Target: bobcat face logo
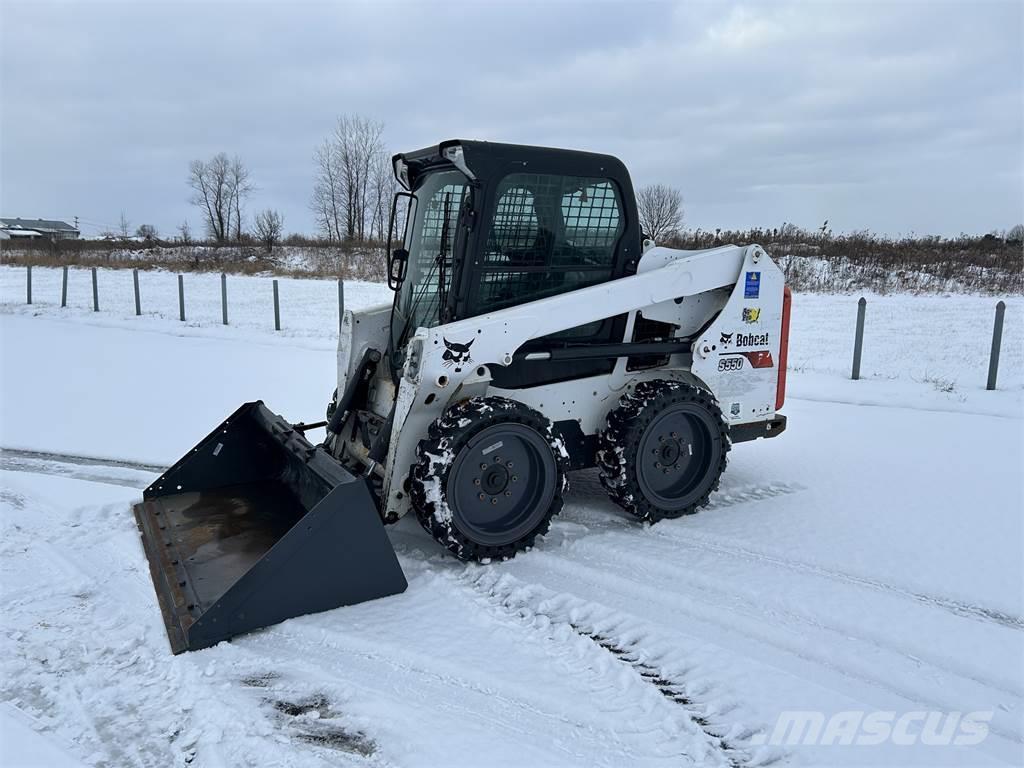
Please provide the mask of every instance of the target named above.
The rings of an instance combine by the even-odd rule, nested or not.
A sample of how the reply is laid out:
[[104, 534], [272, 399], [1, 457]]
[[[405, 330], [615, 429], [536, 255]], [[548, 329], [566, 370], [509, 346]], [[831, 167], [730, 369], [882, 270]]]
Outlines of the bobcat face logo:
[[473, 362], [470, 353], [470, 348], [476, 339], [471, 339], [468, 343], [464, 344], [453, 342], [443, 338], [446, 349], [442, 356], [444, 367], [450, 367], [454, 366], [454, 372], [458, 373], [462, 372], [462, 366], [467, 365]]
[[734, 334], [730, 333], [727, 334], [723, 332], [720, 336], [720, 344], [724, 347], [728, 347], [732, 342]]

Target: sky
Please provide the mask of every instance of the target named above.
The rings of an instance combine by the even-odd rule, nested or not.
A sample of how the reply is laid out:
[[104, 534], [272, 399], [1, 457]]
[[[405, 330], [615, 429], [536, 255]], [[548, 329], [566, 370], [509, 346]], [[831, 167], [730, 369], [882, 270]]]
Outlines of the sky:
[[616, 2], [561, 0], [542, 2], [115, 2], [0, 2], [0, 216], [79, 218], [85, 237], [116, 227], [123, 211], [133, 227], [147, 222], [168, 236], [186, 219], [197, 232], [202, 224], [185, 184], [189, 162], [224, 151], [247, 162], [257, 187], [248, 212], [274, 207], [284, 214], [286, 232], [314, 233], [309, 203], [314, 175], [313, 152], [343, 113], [383, 121], [389, 150], [408, 151], [454, 137], [576, 148], [615, 154], [625, 162], [636, 186], [662, 182], [683, 192], [687, 228], [818, 227], [827, 219], [833, 231], [952, 235], [1005, 230], [1024, 219], [1024, 2], [981, 0], [970, 2]]

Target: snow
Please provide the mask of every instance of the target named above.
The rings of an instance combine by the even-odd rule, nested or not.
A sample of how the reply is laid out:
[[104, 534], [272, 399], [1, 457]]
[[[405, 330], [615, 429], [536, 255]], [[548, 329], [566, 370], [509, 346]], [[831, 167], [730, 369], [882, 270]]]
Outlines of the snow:
[[[103, 273], [100, 314], [91, 312], [88, 272], [78, 276], [79, 304], [59, 309], [59, 271], [33, 270], [36, 305], [24, 307], [24, 269], [0, 268], [0, 446], [0, 487], [0, 763], [103, 766], [552, 765], [998, 765], [1024, 762], [1024, 522], [1024, 299], [1009, 297], [998, 392], [984, 391], [994, 298], [869, 296], [862, 382], [848, 381], [856, 297], [795, 296], [786, 433], [775, 439], [734, 446], [721, 489], [699, 515], [640, 528], [606, 499], [593, 471], [573, 475], [565, 508], [535, 549], [506, 563], [460, 565], [408, 518], [388, 530], [411, 586], [404, 595], [292, 620], [197, 653], [171, 656], [129, 504], [155, 476], [155, 468], [72, 458], [80, 454], [163, 466], [181, 455], [242, 401], [258, 397], [291, 420], [318, 419], [333, 388], [337, 285], [330, 281], [296, 281], [281, 292], [304, 308], [285, 312], [285, 331], [274, 333], [266, 278], [230, 278], [232, 326], [220, 326], [218, 275], [187, 276], [197, 321], [178, 322], [175, 275], [144, 272], [154, 314], [135, 318], [129, 274]], [[992, 713], [988, 736], [979, 745], [766, 745], [781, 711]], [[345, 286], [352, 306], [388, 299], [381, 286]]]
[[8, 702], [2, 702], [0, 706], [0, 753], [5, 765], [26, 768], [81, 768], [83, 764], [68, 754], [64, 748], [43, 736], [37, 729], [40, 727], [35, 720]]

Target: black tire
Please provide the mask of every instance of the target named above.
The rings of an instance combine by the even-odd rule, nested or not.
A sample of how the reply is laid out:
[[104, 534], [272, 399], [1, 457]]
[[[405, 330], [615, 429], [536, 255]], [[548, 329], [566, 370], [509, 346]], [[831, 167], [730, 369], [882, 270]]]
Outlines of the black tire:
[[410, 487], [412, 506], [421, 525], [436, 540], [461, 560], [507, 559], [532, 546], [536, 537], [547, 532], [552, 518], [562, 509], [565, 488], [567, 452], [546, 418], [521, 403], [498, 397], [470, 398], [451, 407], [430, 426], [427, 438], [419, 442]]
[[639, 519], [650, 522], [692, 514], [707, 504], [711, 493], [718, 489], [720, 478], [726, 467], [730, 443], [727, 424], [714, 396], [706, 389], [677, 381], [655, 380], [640, 383], [608, 414], [606, 429], [600, 433], [597, 456], [601, 482], [612, 500]]

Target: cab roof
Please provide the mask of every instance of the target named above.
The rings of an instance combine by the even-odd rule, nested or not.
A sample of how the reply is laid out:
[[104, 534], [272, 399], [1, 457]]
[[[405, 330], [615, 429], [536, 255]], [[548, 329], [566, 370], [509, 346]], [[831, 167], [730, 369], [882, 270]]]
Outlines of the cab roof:
[[520, 171], [532, 166], [540, 171], [586, 176], [601, 175], [629, 181], [628, 173], [621, 161], [611, 155], [559, 148], [471, 140], [453, 139], [418, 150], [394, 155], [393, 162], [397, 179], [405, 185], [400, 175], [400, 162], [407, 166], [409, 189], [417, 186], [416, 178], [429, 171], [459, 167], [452, 157], [453, 152], [446, 151], [461, 148], [464, 165], [476, 179], [486, 179], [513, 171], [516, 166], [523, 166]]

